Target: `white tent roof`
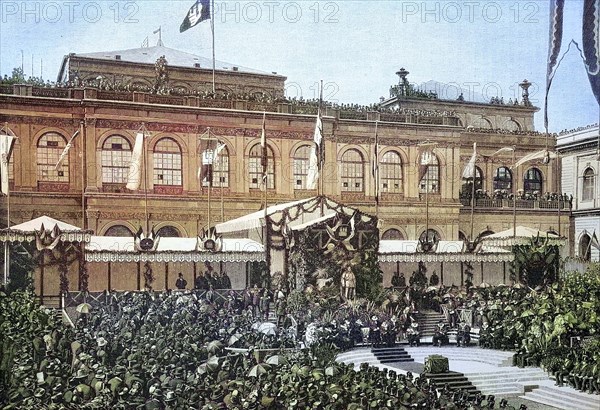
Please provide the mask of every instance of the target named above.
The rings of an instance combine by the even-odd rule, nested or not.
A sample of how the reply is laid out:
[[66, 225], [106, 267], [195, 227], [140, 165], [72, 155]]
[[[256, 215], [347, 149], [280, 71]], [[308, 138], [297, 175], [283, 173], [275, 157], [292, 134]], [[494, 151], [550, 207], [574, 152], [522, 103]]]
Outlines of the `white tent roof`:
[[222, 239], [222, 247], [220, 251], [214, 252], [198, 249], [198, 238], [185, 238], [159, 237], [156, 250], [147, 252], [143, 252], [136, 250], [134, 237], [92, 236], [90, 241], [86, 246], [86, 261], [91, 262], [202, 262], [206, 261], [215, 262], [235, 262], [264, 261], [265, 257], [263, 245], [250, 239], [240, 238]]
[[415, 240], [380, 240], [379, 245], [379, 254], [404, 253], [416, 253], [419, 241]]
[[[86, 250], [92, 252], [117, 252], [136, 253], [134, 237], [92, 236], [90, 241], [86, 246]], [[197, 250], [198, 238], [190, 238], [160, 237], [158, 240], [157, 249], [153, 252], [207, 252], [205, 251]], [[230, 238], [226, 239], [222, 239], [222, 247], [221, 252], [244, 252], [255, 253], [264, 251], [263, 245], [250, 239], [244, 238]]]
[[487, 246], [505, 247], [509, 247], [514, 245], [527, 244], [531, 238], [535, 238], [539, 236], [541, 238], [547, 238], [552, 243], [558, 245], [564, 245], [565, 239], [558, 236], [558, 235], [525, 226], [517, 226], [516, 229], [511, 228], [494, 234], [488, 235], [482, 238], [483, 243]]
[[435, 252], [427, 253], [417, 252], [419, 241], [415, 240], [380, 240], [379, 245], [379, 262], [459, 262], [463, 261], [490, 262], [497, 262], [510, 261], [514, 258], [510, 251], [496, 247], [488, 246], [484, 245], [479, 253], [467, 253], [463, 251], [464, 247], [464, 241], [439, 241]]
[[[524, 226], [516, 226], [516, 237], [521, 238], [528, 238], [540, 236], [540, 237], [559, 238], [559, 236], [545, 231], [541, 231], [536, 229]], [[510, 229], [486, 236], [481, 239], [485, 241], [490, 240], [512, 238], [515, 232], [515, 229], [511, 228]]]
[[31, 242], [36, 240], [36, 232], [41, 231], [42, 227], [46, 231], [52, 231], [57, 227], [60, 231], [60, 237], [63, 242], [87, 242], [91, 235], [92, 231], [84, 230], [80, 228], [44, 215], [29, 221], [6, 228], [0, 230], [0, 241], [5, 242]]
[[[415, 240], [380, 240], [379, 249], [379, 254], [404, 253], [416, 253], [419, 241]], [[444, 240], [438, 242], [438, 243], [435, 253], [463, 253], [464, 245], [464, 241], [442, 241]], [[484, 246], [481, 251], [481, 253], [499, 252], [504, 253], [509, 251], [502, 249]]]
[[[215, 225], [216, 233], [224, 233], [237, 232], [255, 229], [259, 229], [265, 226], [265, 210], [260, 210], [244, 216], [225, 222]], [[323, 218], [319, 212], [304, 212], [296, 219], [289, 224], [292, 229], [296, 227], [303, 226], [305, 227], [315, 223], [320, 222], [335, 215], [335, 210], [325, 208]], [[303, 204], [318, 200], [318, 197], [313, 197], [305, 199], [269, 206], [266, 211], [266, 215], [270, 216], [281, 211]]]
[[81, 231], [81, 228], [66, 223], [44, 215], [29, 221], [16, 225], [10, 227], [10, 230], [17, 231], [21, 231], [27, 233], [32, 233], [36, 231], [40, 231], [43, 225], [45, 230], [52, 230], [57, 225], [60, 230], [64, 232], [67, 231]]

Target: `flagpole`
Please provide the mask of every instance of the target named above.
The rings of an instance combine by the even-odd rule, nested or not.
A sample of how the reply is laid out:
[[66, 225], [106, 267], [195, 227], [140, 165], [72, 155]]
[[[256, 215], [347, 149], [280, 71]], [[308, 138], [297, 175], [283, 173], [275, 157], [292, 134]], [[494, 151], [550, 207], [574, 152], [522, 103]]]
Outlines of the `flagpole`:
[[147, 159], [147, 149], [146, 132], [145, 123], [142, 123], [143, 152], [144, 174], [143, 173], [144, 181], [144, 201], [145, 219], [145, 223], [146, 229], [145, 236], [149, 235], [149, 225], [148, 202], [148, 183], [147, 178], [148, 174]]
[[557, 149], [556, 168], [557, 187], [558, 201], [557, 207], [558, 209], [558, 232], [559, 238], [561, 235], [561, 201], [562, 197], [561, 192], [561, 176], [559, 172], [560, 172], [560, 159], [559, 154]]
[[[4, 285], [6, 286], [8, 283], [10, 271], [10, 249], [9, 244], [7, 239], [4, 244], [5, 259], [4, 262]], [[10, 180], [7, 189], [7, 229], [11, 228], [10, 227]], [[5, 128], [8, 136], [8, 123], [5, 123]], [[6, 158], [8, 162], [11, 158]]]
[[[221, 181], [221, 177], [219, 175], [220, 198], [221, 216], [221, 222], [225, 222], [224, 219], [224, 190], [223, 181]], [[218, 160], [220, 155], [220, 152], [216, 159]], [[219, 141], [217, 141], [217, 144], [219, 144]], [[222, 162], [218, 164], [222, 165]], [[222, 171], [222, 166], [221, 168], [221, 173]], [[221, 143], [225, 144], [222, 142], [221, 142]]]
[[[517, 187], [515, 183], [516, 181], [516, 175], [513, 175], [512, 181], [511, 181], [513, 189], [513, 241], [514, 243], [514, 238], [516, 238], [516, 201]], [[513, 145], [513, 151], [512, 160], [514, 168], [514, 173], [516, 174], [518, 173], [518, 169], [516, 166], [516, 147], [517, 146]]]
[[[4, 256], [3, 283], [5, 287], [8, 283], [10, 270], [10, 251], [9, 242], [5, 240], [4, 245]], [[7, 187], [7, 229], [11, 228], [10, 227], [10, 182]], [[5, 122], [4, 127], [7, 136], [9, 136], [8, 122]], [[6, 158], [7, 162], [7, 166], [10, 159], [10, 155]], [[8, 153], [10, 154], [10, 148]], [[8, 171], [8, 165], [7, 168]]]
[[82, 136], [81, 151], [82, 149], [81, 158], [81, 177], [82, 191], [81, 195], [82, 213], [82, 229], [87, 229], [86, 208], [85, 198], [86, 178], [85, 167], [86, 157], [85, 136], [86, 129], [84, 120], [80, 120], [80, 133]]
[[429, 181], [429, 167], [427, 167], [426, 170], [426, 176], [425, 174], [426, 182], [425, 192], [426, 206], [426, 222], [425, 239], [428, 243], [429, 218], [429, 205], [428, 201]]
[[[477, 169], [475, 164], [474, 163], [472, 177], [471, 197], [470, 228], [470, 241], [473, 242], [474, 240], [474, 218], [475, 196], [475, 191], [476, 169]], [[474, 152], [473, 156], [474, 154], [475, 156], [475, 150]]]
[[318, 160], [318, 172], [317, 176], [318, 178], [317, 182], [318, 192], [318, 196], [320, 199], [320, 216], [323, 217], [324, 215], [324, 201], [321, 199], [324, 195], [324, 180], [321, 175], [324, 173], [325, 157], [325, 141], [323, 129], [324, 129], [321, 113], [323, 102], [323, 80], [320, 80], [319, 103], [317, 117], [318, 115], [317, 122], [320, 120], [321, 129], [320, 130], [321, 143], [319, 148], [319, 152], [317, 156]]
[[215, 58], [215, 40], [214, 19], [214, 0], [211, 0], [211, 22], [212, 44], [212, 87], [213, 95], [216, 91], [215, 82], [215, 65], [216, 67]]
[[379, 153], [378, 144], [378, 120], [376, 120], [375, 125], [375, 144], [374, 165], [373, 163], [374, 169], [375, 196], [376, 206], [376, 217], [379, 218], [379, 166], [378, 161], [379, 161], [378, 157]]
[[[208, 188], [207, 203], [207, 215], [208, 219], [207, 226], [207, 233], [210, 234], [211, 222], [211, 197], [212, 179], [212, 175], [214, 163], [214, 156], [211, 162], [210, 168], [207, 172]], [[210, 128], [208, 126], [207, 131], [208, 140], [207, 138], [207, 149], [210, 149], [211, 133]], [[213, 156], [212, 152], [210, 156]]]

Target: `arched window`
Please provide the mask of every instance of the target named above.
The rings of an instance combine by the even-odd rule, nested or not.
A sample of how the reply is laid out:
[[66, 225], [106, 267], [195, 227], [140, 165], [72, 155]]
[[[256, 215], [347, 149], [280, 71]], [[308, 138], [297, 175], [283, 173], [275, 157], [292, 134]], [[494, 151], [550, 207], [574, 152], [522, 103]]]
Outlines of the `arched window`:
[[172, 226], [162, 226], [157, 232], [157, 236], [164, 237], [181, 237], [181, 235], [178, 229]]
[[381, 239], [384, 240], [403, 240], [404, 238], [402, 234], [398, 229], [390, 228], [384, 232]]
[[582, 189], [582, 201], [590, 201], [594, 199], [595, 177], [594, 171], [592, 168], [588, 168], [583, 172]]
[[512, 174], [509, 168], [503, 166], [496, 169], [496, 172], [493, 183], [494, 190], [503, 190], [512, 191]]
[[541, 172], [536, 168], [531, 168], [524, 174], [524, 192], [530, 194], [535, 192], [542, 193], [542, 176]]
[[131, 145], [126, 139], [118, 135], [113, 135], [106, 139], [102, 147], [101, 161], [102, 167], [102, 182], [112, 184], [123, 184], [127, 182], [128, 171], [131, 158]]
[[[263, 173], [262, 156], [262, 148], [260, 144], [256, 144], [250, 149], [249, 156], [248, 169], [250, 181], [249, 187], [252, 189], [258, 189], [264, 186], [263, 177], [264, 177]], [[274, 154], [270, 146], [267, 146], [267, 183], [268, 189], [275, 189], [275, 167]]]
[[307, 179], [309, 166], [309, 162], [311, 147], [307, 145], [303, 145], [296, 149], [293, 155], [293, 173], [294, 189], [299, 190], [307, 189]]
[[419, 237], [419, 241], [425, 241], [425, 240], [437, 242], [437, 241], [441, 240], [441, 237], [439, 233], [434, 229], [429, 228], [427, 232], [427, 236], [425, 231], [423, 231]]
[[56, 170], [56, 165], [67, 143], [66, 139], [60, 134], [54, 132], [50, 132], [43, 135], [38, 141], [36, 154], [37, 160], [37, 173], [38, 181], [62, 182], [69, 183], [69, 154], [65, 157], [60, 167]]
[[394, 151], [387, 151], [381, 159], [379, 167], [380, 188], [380, 192], [391, 193], [402, 193], [402, 163], [400, 155]]
[[461, 231], [459, 231], [458, 236], [459, 241], [467, 241], [467, 236]]
[[225, 146], [219, 153], [213, 164], [213, 187], [217, 187], [224, 188], [229, 187], [229, 152], [227, 147]]
[[490, 121], [486, 118], [482, 117], [475, 119], [472, 124], [473, 128], [484, 129], [492, 129], [492, 125]]
[[182, 186], [182, 158], [181, 149], [178, 143], [173, 138], [163, 138], [155, 144], [153, 155], [154, 166], [153, 175], [153, 185]]
[[584, 233], [581, 237], [579, 243], [579, 257], [585, 261], [590, 261], [591, 259], [591, 248], [590, 244], [591, 240], [590, 236], [586, 233]]
[[341, 192], [364, 192], [364, 162], [362, 154], [358, 151], [354, 149], [349, 149], [342, 155], [341, 162]]
[[503, 128], [510, 131], [520, 131], [521, 129], [520, 125], [515, 121], [513, 120], [509, 120], [505, 123]]
[[419, 172], [421, 176], [420, 184], [419, 185], [421, 193], [438, 193], [440, 190], [439, 182], [440, 182], [439, 162], [437, 156], [431, 152], [427, 151], [421, 154]]
[[107, 229], [107, 230], [104, 235], [105, 236], [127, 237], [133, 237], [134, 235], [132, 231], [127, 227], [123, 225], [114, 225]]

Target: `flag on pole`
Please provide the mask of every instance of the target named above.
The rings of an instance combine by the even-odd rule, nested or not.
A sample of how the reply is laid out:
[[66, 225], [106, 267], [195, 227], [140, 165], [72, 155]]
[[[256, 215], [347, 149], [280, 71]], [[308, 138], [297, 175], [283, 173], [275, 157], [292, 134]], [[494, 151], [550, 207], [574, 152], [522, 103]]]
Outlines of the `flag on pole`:
[[462, 178], [465, 179], [470, 179], [475, 177], [475, 166], [477, 154], [476, 153], [476, 143], [473, 143], [473, 153], [470, 159], [465, 167], [463, 171]]
[[61, 167], [71, 148], [74, 140], [77, 136], [79, 134], [80, 130], [78, 129], [72, 136], [63, 150], [55, 166], [55, 170], [57, 170]]
[[373, 151], [372, 164], [372, 175], [374, 183], [374, 191], [375, 201], [378, 202], [379, 200], [379, 155], [378, 132], [378, 121], [375, 124], [375, 139]]
[[490, 155], [489, 157], [494, 157], [502, 153], [506, 152], [510, 152], [514, 151], [514, 148], [512, 147], [504, 147], [499, 149]]
[[131, 157], [126, 188], [130, 190], [138, 190], [141, 182], [143, 154], [144, 140], [145, 136], [143, 132], [138, 132], [136, 138], [133, 149]]
[[213, 171], [214, 163], [218, 158], [221, 152], [225, 148], [225, 144], [217, 142], [216, 148], [212, 148], [209, 140], [207, 145], [202, 154], [202, 163], [198, 170], [197, 176], [199, 180], [203, 183], [207, 183], [211, 188], [213, 185]]
[[262, 129], [261, 136], [261, 163], [263, 179], [263, 184], [266, 184], [268, 172], [268, 153], [266, 139], [266, 113], [263, 113]]
[[197, 0], [188, 12], [180, 27], [180, 33], [185, 31], [193, 27], [203, 21], [211, 19], [210, 0]]
[[426, 142], [418, 145], [419, 170], [419, 176], [418, 180], [419, 186], [421, 181], [428, 171], [429, 165], [433, 164], [434, 160], [434, 156], [432, 152], [437, 143]]
[[585, 59], [585, 64], [592, 90], [599, 105], [600, 103], [600, 14], [600, 0], [585, 0], [583, 14], [582, 37], [583, 54]]
[[547, 131], [548, 126], [548, 97], [550, 88], [557, 68], [558, 57], [560, 52], [563, 34], [563, 18], [564, 0], [550, 0], [550, 13], [549, 36], [549, 46], [547, 66], [546, 86], [544, 112], [544, 123]]
[[594, 230], [591, 240], [591, 246], [592, 246], [598, 250], [600, 250], [600, 244], [597, 237], [596, 233]]
[[9, 163], [15, 139], [15, 137], [7, 134], [0, 134], [0, 165], [1, 181], [0, 190], [3, 195], [8, 195], [9, 189]]
[[520, 159], [514, 164], [514, 168], [517, 168], [522, 165], [528, 162], [538, 159], [542, 159], [546, 165], [549, 161], [551, 159], [557, 158], [557, 154], [555, 152], [551, 152], [547, 150], [542, 150], [540, 151], [534, 152], [524, 156]]
[[313, 146], [312, 146], [309, 158], [309, 165], [307, 179], [307, 189], [317, 189], [317, 182], [319, 178], [320, 171], [322, 167], [324, 150], [323, 147], [323, 128], [320, 110], [317, 116], [313, 139]]

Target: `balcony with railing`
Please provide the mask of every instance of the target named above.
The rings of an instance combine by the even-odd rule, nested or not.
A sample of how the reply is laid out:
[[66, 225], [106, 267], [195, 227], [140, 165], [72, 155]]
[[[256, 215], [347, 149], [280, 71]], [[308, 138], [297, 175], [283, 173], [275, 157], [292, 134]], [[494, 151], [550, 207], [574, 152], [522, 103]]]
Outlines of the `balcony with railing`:
[[[476, 194], [474, 208], [481, 209], [506, 209], [511, 210], [514, 208], [520, 209], [543, 210], [556, 210], [560, 209], [566, 211], [570, 211], [572, 204], [572, 198], [566, 195], [560, 195], [556, 193], [548, 193], [544, 194], [519, 194], [514, 199], [512, 194], [504, 195], [501, 194], [490, 197], [484, 194]], [[471, 199], [470, 195], [461, 195], [460, 200], [461, 204], [466, 207], [471, 207]]]

